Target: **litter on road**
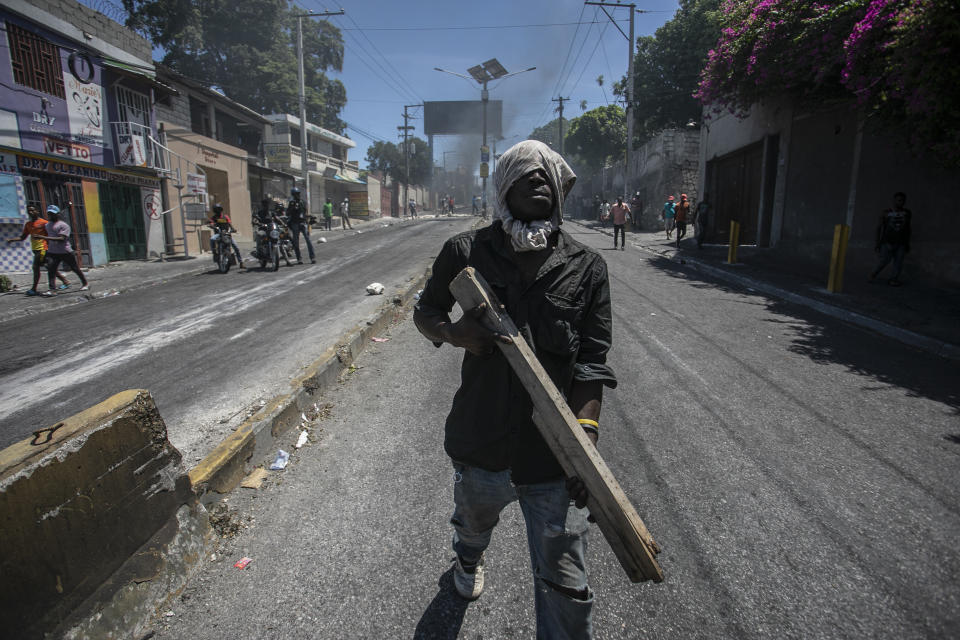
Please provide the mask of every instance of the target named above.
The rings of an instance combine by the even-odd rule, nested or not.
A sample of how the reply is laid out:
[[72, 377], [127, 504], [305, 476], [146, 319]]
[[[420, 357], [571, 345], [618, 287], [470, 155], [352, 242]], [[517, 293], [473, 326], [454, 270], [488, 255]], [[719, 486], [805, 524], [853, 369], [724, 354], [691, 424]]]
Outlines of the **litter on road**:
[[247, 557], [243, 557], [238, 561], [233, 566], [239, 569], [244, 569], [252, 562], [252, 558]]
[[389, 341], [389, 338], [373, 337], [372, 336], [371, 341], [379, 343], [381, 343]]
[[276, 458], [270, 466], [270, 470], [283, 470], [286, 466], [289, 460], [289, 453], [288, 453], [281, 449], [279, 450]]
[[298, 449], [302, 447], [307, 442], [308, 438], [308, 432], [304, 429], [300, 434], [296, 443], [295, 447]]
[[241, 483], [241, 487], [245, 488], [256, 489], [260, 488], [264, 480], [268, 475], [268, 471], [260, 467], [255, 469], [249, 474], [244, 479]]
[[369, 295], [381, 295], [384, 290], [384, 285], [378, 282], [370, 283], [366, 288], [366, 290]]

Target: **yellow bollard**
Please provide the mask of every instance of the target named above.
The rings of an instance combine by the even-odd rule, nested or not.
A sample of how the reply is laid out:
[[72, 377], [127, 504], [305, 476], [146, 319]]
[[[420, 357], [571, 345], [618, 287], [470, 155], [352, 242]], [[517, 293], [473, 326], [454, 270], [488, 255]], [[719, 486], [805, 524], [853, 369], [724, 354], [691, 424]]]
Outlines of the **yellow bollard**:
[[739, 240], [740, 226], [741, 226], [739, 222], [731, 220], [730, 225], [730, 236], [728, 254], [728, 264], [735, 264], [737, 261], [737, 252]]
[[842, 289], [843, 275], [846, 253], [849, 240], [850, 226], [843, 224], [837, 224], [835, 228], [828, 281], [827, 290], [833, 293], [840, 293]]

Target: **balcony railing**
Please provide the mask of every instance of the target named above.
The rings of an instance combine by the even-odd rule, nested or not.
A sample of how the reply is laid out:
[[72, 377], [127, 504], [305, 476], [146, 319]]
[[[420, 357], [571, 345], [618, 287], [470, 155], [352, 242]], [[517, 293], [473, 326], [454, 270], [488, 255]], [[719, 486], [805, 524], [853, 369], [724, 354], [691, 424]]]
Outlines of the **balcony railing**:
[[162, 144], [153, 137], [153, 133], [150, 127], [137, 123], [129, 122], [110, 122], [113, 131], [115, 143], [114, 151], [115, 155], [115, 165], [120, 166], [132, 166], [153, 169], [161, 173], [171, 174], [169, 152]]

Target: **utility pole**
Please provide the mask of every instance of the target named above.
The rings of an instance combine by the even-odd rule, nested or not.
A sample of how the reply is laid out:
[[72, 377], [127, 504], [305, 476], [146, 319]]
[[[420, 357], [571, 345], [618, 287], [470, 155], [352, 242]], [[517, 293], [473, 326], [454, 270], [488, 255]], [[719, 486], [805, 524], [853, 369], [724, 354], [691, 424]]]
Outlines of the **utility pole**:
[[[634, 126], [634, 47], [635, 43], [634, 28], [634, 15], [638, 12], [634, 3], [627, 4], [591, 1], [585, 1], [584, 5], [591, 5], [600, 6], [611, 21], [628, 41], [627, 97], [625, 113], [627, 124], [627, 135], [625, 159], [624, 186], [625, 195], [630, 193], [630, 166]], [[625, 34], [605, 7], [629, 7], [629, 35]]]
[[306, 17], [325, 17], [344, 14], [344, 9], [334, 12], [326, 12], [316, 13], [312, 11], [302, 14], [297, 14], [297, 46], [300, 124], [301, 148], [301, 170], [304, 187], [303, 196], [308, 219], [311, 213], [310, 208], [310, 190], [307, 153], [307, 133], [305, 87], [305, 76], [303, 52], [303, 42], [302, 19]]
[[409, 131], [416, 127], [409, 125], [409, 120], [412, 116], [408, 115], [408, 108], [421, 107], [421, 104], [414, 105], [404, 105], [404, 111], [403, 115], [404, 121], [404, 125], [397, 128], [403, 131], [404, 141], [405, 180], [404, 189], [404, 200], [402, 204], [403, 212], [405, 212], [409, 198], [409, 144], [408, 139], [409, 135]]
[[561, 96], [551, 100], [560, 103], [558, 108], [559, 114], [558, 124], [559, 122], [559, 151], [560, 155], [563, 155], [564, 149], [563, 124], [563, 102], [571, 99], [569, 97], [565, 98]]

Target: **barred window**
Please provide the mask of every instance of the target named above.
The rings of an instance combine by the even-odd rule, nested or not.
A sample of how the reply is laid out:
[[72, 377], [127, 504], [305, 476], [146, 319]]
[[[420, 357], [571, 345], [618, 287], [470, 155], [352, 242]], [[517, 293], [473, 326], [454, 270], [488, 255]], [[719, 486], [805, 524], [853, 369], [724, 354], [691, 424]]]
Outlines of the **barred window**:
[[15, 82], [60, 98], [65, 99], [62, 64], [59, 47], [33, 33], [7, 21], [6, 25], [13, 73]]

